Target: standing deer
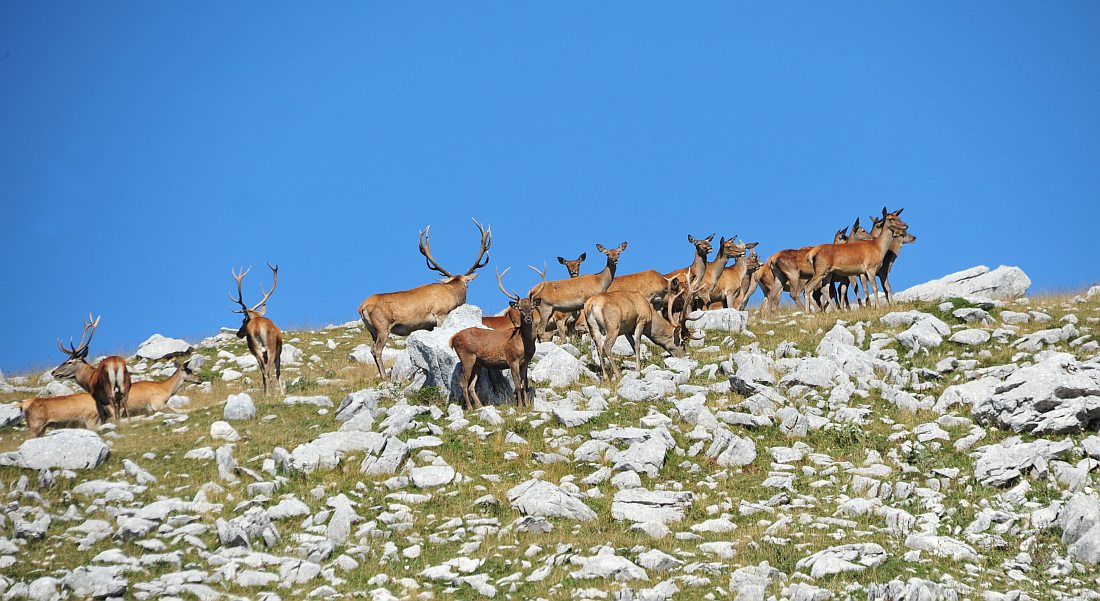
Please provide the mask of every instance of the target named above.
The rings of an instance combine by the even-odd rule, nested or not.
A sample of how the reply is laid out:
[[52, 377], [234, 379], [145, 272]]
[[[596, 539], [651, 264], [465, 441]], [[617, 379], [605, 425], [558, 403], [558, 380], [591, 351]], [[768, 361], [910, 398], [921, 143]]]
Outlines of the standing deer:
[[241, 310], [231, 310], [235, 313], [243, 314], [243, 321], [235, 336], [245, 338], [250, 352], [256, 358], [261, 371], [264, 396], [268, 394], [270, 384], [273, 379], [281, 392], [284, 388], [281, 379], [281, 354], [283, 343], [282, 331], [269, 319], [264, 317], [267, 302], [277, 286], [278, 274], [278, 267], [267, 263], [273, 274], [272, 290], [265, 292], [261, 284], [260, 290], [263, 295], [261, 300], [250, 308], [243, 302], [242, 280], [250, 272], [251, 267], [241, 273], [230, 271], [237, 285], [238, 294], [236, 299], [229, 293], [229, 298], [241, 306]]
[[[613, 344], [620, 334], [626, 336], [634, 351], [638, 369], [641, 370], [641, 338], [643, 334], [674, 357], [684, 357], [686, 341], [698, 337], [687, 329], [688, 316], [696, 290], [693, 286], [696, 281], [689, 275], [688, 289], [678, 288], [678, 280], [672, 276], [666, 280], [668, 301], [664, 311], [655, 308], [646, 297], [635, 291], [606, 292], [593, 296], [585, 303], [584, 312], [597, 354], [603, 379], [607, 379], [606, 363], [610, 363], [615, 379], [621, 378], [621, 372], [612, 355]], [[680, 304], [679, 319], [674, 316], [673, 304]], [[682, 295], [683, 301], [675, 303]]]
[[[860, 276], [874, 292], [875, 300], [874, 306], [878, 306], [878, 286], [875, 278], [886, 254], [895, 238], [905, 234], [907, 226], [903, 222], [887, 220], [878, 237], [872, 240], [855, 242], [848, 244], [826, 244], [813, 248], [807, 255], [807, 261], [813, 266], [814, 274], [807, 286], [810, 291], [818, 290], [827, 284], [829, 276]], [[867, 286], [864, 287], [865, 303], [870, 303]]]
[[[725, 296], [724, 292], [719, 290], [719, 284], [726, 272], [739, 267], [743, 269], [744, 263], [743, 258], [746, 252], [758, 246], [758, 242], [749, 243], [737, 242], [733, 239], [721, 238], [719, 249], [713, 261], [707, 264], [706, 270], [699, 286], [698, 297], [703, 306], [709, 306], [712, 302], [721, 300]], [[735, 267], [729, 268], [726, 265], [729, 259], [735, 259]], [[740, 287], [740, 281], [736, 286]]]
[[[757, 274], [761, 264], [759, 257], [755, 250], [751, 249], [748, 254], [738, 260], [731, 266], [724, 269], [710, 295], [710, 308], [729, 308], [744, 310], [747, 301], [757, 286]], [[755, 247], [758, 243], [752, 243], [750, 247]]]
[[127, 414], [131, 415], [137, 412], [155, 413], [164, 409], [168, 400], [182, 389], [185, 384], [199, 384], [202, 380], [185, 364], [177, 363], [177, 370], [168, 378], [158, 381], [138, 381], [132, 382], [130, 393], [126, 402]]
[[[850, 309], [850, 302], [848, 298], [848, 290], [850, 289], [856, 294], [857, 302], [861, 302], [859, 298], [857, 286], [858, 278], [853, 276], [846, 278], [830, 278], [829, 288], [830, 298], [836, 303], [846, 309]], [[851, 228], [851, 234], [847, 233], [845, 227], [843, 239], [839, 243], [848, 243], [873, 239], [873, 235], [862, 227], [858, 217]]]
[[[778, 305], [781, 292], [786, 290], [795, 304], [801, 306], [807, 314], [810, 310], [809, 304], [811, 300], [820, 305], [819, 300], [809, 293], [805, 293], [805, 284], [813, 275], [813, 268], [806, 259], [806, 254], [816, 246], [807, 246], [796, 249], [781, 250], [770, 256], [762, 268], [774, 273], [774, 285], [766, 274], [762, 274], [758, 281], [765, 287], [766, 297], [761, 309], [765, 314]], [[833, 243], [838, 244], [844, 240], [847, 227], [834, 233]]]
[[[880, 281], [888, 303], [892, 303], [892, 290], [888, 278], [893, 265], [900, 252], [902, 245], [916, 242], [916, 237], [907, 232], [895, 238], [888, 250], [881, 266], [876, 274]], [[877, 235], [888, 218], [899, 219], [899, 216], [904, 209], [900, 209], [891, 213], [887, 213], [884, 206], [882, 218], [871, 217], [873, 225], [871, 235]]]
[[124, 359], [118, 356], [110, 356], [105, 358], [94, 368], [87, 363], [88, 347], [101, 318], [93, 320], [90, 313], [85, 323], [80, 344], [74, 346], [71, 340], [68, 348], [62, 345], [59, 338], [57, 342], [58, 348], [69, 357], [65, 361], [51, 372], [54, 378], [74, 379], [80, 387], [92, 395], [96, 408], [98, 421], [103, 424], [112, 413], [117, 424], [125, 405], [131, 386], [131, 377]]
[[468, 284], [477, 277], [476, 271], [488, 264], [488, 252], [491, 246], [491, 228], [484, 228], [475, 218], [474, 222], [481, 234], [480, 249], [474, 264], [462, 275], [454, 275], [440, 266], [430, 254], [430, 225], [419, 233], [419, 251], [424, 257], [428, 268], [445, 276], [441, 282], [425, 284], [405, 291], [375, 294], [367, 298], [358, 308], [358, 312], [373, 340], [372, 351], [379, 374], [384, 379], [389, 376], [382, 363], [382, 351], [391, 333], [401, 336], [420, 330], [431, 330], [443, 322], [449, 313], [466, 302]]
[[[708, 265], [707, 260], [709, 253], [713, 248], [711, 243], [715, 234], [712, 234], [704, 239], [698, 239], [688, 234], [688, 241], [695, 246], [695, 252], [692, 262], [689, 267], [677, 269], [670, 273], [664, 275], [665, 278], [674, 277], [680, 280], [681, 287], [686, 284], [687, 273], [696, 281], [702, 281]], [[734, 235], [730, 240], [734, 240], [738, 237]]]
[[38, 397], [25, 400], [20, 403], [24, 421], [32, 437], [41, 437], [47, 426], [78, 426], [94, 431], [103, 421], [96, 402], [92, 395], [86, 392], [53, 397]]
[[[540, 313], [541, 324], [538, 330], [540, 337], [545, 335], [546, 327], [552, 312], [573, 313], [581, 310], [586, 300], [596, 294], [607, 291], [615, 277], [615, 272], [620, 254], [628, 247], [625, 241], [614, 249], [608, 249], [600, 244], [596, 245], [597, 250], [606, 255], [607, 261], [604, 270], [597, 274], [587, 274], [566, 280], [544, 281], [539, 285], [541, 301]], [[562, 341], [566, 340], [566, 327], [565, 320], [558, 320], [558, 333]], [[539, 274], [545, 275], [544, 271]]]
[[536, 348], [535, 311], [541, 303], [540, 293], [545, 283], [545, 279], [525, 298], [520, 298], [517, 294], [508, 292], [503, 285], [502, 278], [508, 271], [507, 267], [504, 272], [497, 274], [498, 287], [510, 300], [510, 307], [517, 311], [518, 318], [511, 330], [503, 330], [479, 328], [468, 328], [460, 331], [450, 338], [450, 346], [458, 356], [462, 367], [460, 381], [467, 410], [483, 407], [476, 391], [477, 377], [482, 368], [493, 370], [510, 369], [514, 383], [517, 406], [531, 406], [528, 368]]

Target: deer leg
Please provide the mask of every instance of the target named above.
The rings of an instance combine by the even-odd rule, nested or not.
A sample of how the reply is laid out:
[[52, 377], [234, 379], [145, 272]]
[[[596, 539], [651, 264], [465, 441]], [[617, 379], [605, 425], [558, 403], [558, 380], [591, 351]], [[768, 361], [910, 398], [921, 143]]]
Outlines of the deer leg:
[[[806, 287], [807, 295], [808, 297], [812, 296], [813, 292], [821, 289], [827, 278], [827, 274], [815, 274], [811, 279]], [[822, 308], [823, 313], [827, 309], [827, 306]], [[808, 303], [807, 305], [807, 313], [808, 311]]]
[[888, 280], [889, 274], [887, 273], [880, 276], [881, 283], [881, 287], [884, 291], [887, 304], [892, 304], [893, 302], [892, 288], [891, 287]]
[[634, 347], [636, 360], [636, 368], [640, 373], [642, 369], [641, 346], [642, 340], [642, 334], [645, 324], [639, 322], [636, 326], [631, 343], [632, 341]]
[[878, 297], [878, 285], [875, 279], [874, 271], [871, 271], [863, 276], [869, 280], [871, 291], [874, 301], [874, 307], [879, 307], [880, 305]]
[[557, 334], [560, 340], [560, 344], [564, 345], [567, 341], [567, 331], [566, 320], [569, 314], [562, 312], [555, 318]]
[[374, 341], [372, 345], [372, 353], [375, 361], [379, 376], [383, 380], [387, 380], [389, 375], [383, 367], [382, 357], [382, 353], [389, 335], [389, 325], [385, 323], [384, 327], [378, 328], [378, 334], [374, 336]]
[[509, 366], [514, 384], [514, 390], [517, 407], [523, 407], [524, 402], [523, 399], [522, 385], [520, 381], [520, 365], [518, 361]]
[[[611, 373], [611, 377], [617, 377], [618, 370], [612, 350], [614, 342], [618, 336], [617, 330], [610, 330], [605, 332], [602, 344], [603, 358], [609, 365]], [[608, 373], [603, 371], [606, 379]], [[603, 370], [603, 364], [601, 361], [601, 370]]]

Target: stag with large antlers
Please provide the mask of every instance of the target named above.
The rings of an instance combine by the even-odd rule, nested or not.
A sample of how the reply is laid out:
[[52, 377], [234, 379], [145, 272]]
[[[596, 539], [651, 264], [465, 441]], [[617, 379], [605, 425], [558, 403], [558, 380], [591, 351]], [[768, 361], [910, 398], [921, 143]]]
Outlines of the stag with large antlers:
[[[541, 323], [538, 331], [544, 334], [551, 314], [555, 312], [570, 313], [578, 312], [583, 308], [585, 301], [595, 295], [607, 291], [615, 278], [615, 273], [620, 254], [626, 249], [628, 243], [624, 242], [614, 249], [608, 249], [600, 244], [596, 245], [597, 250], [606, 255], [607, 261], [604, 270], [597, 274], [588, 274], [566, 280], [545, 281], [539, 285], [542, 304], [540, 309]], [[562, 341], [566, 341], [566, 327], [565, 320], [558, 320], [558, 333]], [[544, 270], [540, 275], [546, 275]]]
[[[807, 285], [807, 290], [817, 290], [828, 284], [830, 276], [860, 276], [864, 281], [869, 282], [875, 298], [874, 306], [878, 306], [878, 287], [875, 277], [895, 238], [907, 233], [907, 225], [900, 221], [887, 219], [882, 230], [875, 239], [844, 244], [835, 244], [821, 245], [812, 249], [807, 255], [807, 260], [813, 267], [815, 273]], [[866, 285], [864, 291], [864, 304], [871, 304]]]
[[419, 233], [419, 251], [424, 256], [428, 268], [441, 274], [445, 279], [440, 282], [422, 285], [405, 291], [375, 294], [367, 298], [358, 308], [358, 312], [373, 340], [372, 351], [379, 374], [383, 379], [389, 376], [382, 363], [382, 352], [391, 333], [402, 337], [419, 330], [430, 330], [441, 324], [449, 313], [466, 302], [468, 284], [477, 277], [477, 270], [487, 265], [489, 259], [487, 255], [492, 243], [491, 230], [474, 221], [481, 234], [480, 250], [472, 266], [463, 274], [455, 275], [441, 267], [432, 256], [430, 246], [430, 225]]
[[67, 359], [50, 373], [56, 378], [74, 379], [80, 387], [92, 395], [94, 399], [99, 423], [105, 423], [111, 414], [117, 423], [123, 411], [131, 386], [131, 377], [124, 359], [118, 356], [110, 356], [105, 358], [95, 367], [90, 366], [86, 361], [89, 345], [100, 320], [89, 315], [86, 319], [80, 345], [73, 345], [71, 339], [67, 349], [58, 338], [57, 347], [67, 355]]
[[524, 298], [506, 290], [501, 280], [509, 268], [497, 275], [498, 286], [510, 300], [510, 307], [517, 311], [518, 318], [510, 331], [480, 328], [467, 328], [453, 335], [449, 344], [459, 358], [462, 370], [460, 381], [467, 410], [483, 407], [476, 391], [477, 377], [482, 368], [493, 370], [510, 369], [515, 389], [517, 406], [530, 408], [531, 398], [528, 376], [528, 368], [535, 351], [536, 340], [535, 323], [536, 310], [541, 303], [540, 292], [545, 288], [545, 278]]
[[[621, 378], [621, 372], [612, 355], [612, 347], [619, 334], [625, 335], [634, 350], [637, 368], [641, 370], [641, 337], [645, 336], [676, 358], [684, 356], [686, 341], [700, 337], [688, 331], [687, 324], [694, 319], [688, 316], [697, 290], [694, 279], [689, 273], [687, 289], [679, 287], [679, 280], [673, 277], [666, 278], [666, 306], [664, 311], [654, 308], [646, 297], [635, 291], [605, 292], [594, 296], [585, 303], [584, 312], [598, 357], [602, 375], [606, 381], [607, 375], [606, 363], [610, 363], [615, 379]], [[678, 320], [673, 307], [677, 303], [680, 307]]]
[[283, 338], [281, 330], [269, 319], [264, 317], [267, 302], [277, 286], [278, 276], [278, 267], [267, 263], [273, 274], [272, 290], [265, 292], [261, 284], [260, 288], [263, 298], [250, 308], [243, 302], [242, 280], [250, 272], [251, 267], [241, 272], [232, 271], [232, 275], [237, 285], [238, 294], [236, 299], [230, 293], [229, 298], [240, 305], [241, 309], [232, 312], [243, 314], [243, 322], [236, 334], [238, 338], [245, 338], [250, 352], [256, 359], [261, 370], [263, 391], [266, 397], [272, 382], [282, 391], [283, 387], [281, 380], [281, 357]]

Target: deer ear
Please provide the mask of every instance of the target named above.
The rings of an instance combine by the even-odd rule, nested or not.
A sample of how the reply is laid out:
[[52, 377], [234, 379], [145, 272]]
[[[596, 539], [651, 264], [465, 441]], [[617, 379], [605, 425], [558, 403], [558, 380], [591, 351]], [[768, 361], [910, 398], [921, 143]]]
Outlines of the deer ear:
[[689, 242], [694, 244], [696, 241], [696, 240], [693, 236], [689, 234], [687, 237]]
[[582, 262], [586, 260], [586, 253], [584, 252], [583, 251], [578, 260]]
[[566, 264], [566, 260], [563, 257], [559, 256], [558, 255], [557, 259], [560, 264], [564, 265]]
[[901, 216], [899, 215], [903, 212], [904, 208], [903, 208], [891, 213], [895, 216]]
[[717, 233], [713, 233], [705, 239], [707, 240], [705, 241], [711, 242], [716, 234]]
[[628, 243], [629, 242], [625, 241], [619, 245], [618, 249], [620, 252], [625, 250], [627, 247]]
[[88, 355], [89, 351], [89, 347], [85, 347], [85, 348], [81, 350], [81, 352], [76, 355], [75, 358], [80, 359], [85, 359]]
[[475, 272], [465, 276], [462, 276], [463, 278], [467, 283], [473, 281], [477, 276], [478, 274], [479, 273]]
[[602, 244], [597, 243], [595, 246], [596, 246], [597, 250], [604, 253], [608, 251], [607, 250]]
[[532, 305], [536, 307], [541, 306], [541, 297], [537, 297], [531, 300], [532, 304]]
[[259, 310], [255, 311], [260, 317], [264, 316], [266, 312], [266, 306], [264, 306], [259, 308]]
[[746, 248], [752, 249], [758, 246], [759, 242], [751, 242], [753, 243], [749, 243], [745, 244]]
[[518, 310], [519, 306], [518, 302], [514, 301], [510, 301], [509, 304], [510, 307]]
[[885, 218], [888, 214], [887, 208], [884, 206], [882, 209], [882, 216]]

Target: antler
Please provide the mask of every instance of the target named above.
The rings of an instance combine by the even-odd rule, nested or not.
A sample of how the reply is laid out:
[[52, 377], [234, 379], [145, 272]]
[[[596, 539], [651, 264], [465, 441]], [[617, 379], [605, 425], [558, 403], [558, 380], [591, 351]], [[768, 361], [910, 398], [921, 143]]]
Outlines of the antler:
[[425, 258], [427, 267], [432, 270], [436, 271], [447, 277], [455, 277], [451, 273], [438, 264], [432, 256], [430, 249], [430, 225], [419, 233], [419, 251]]
[[227, 293], [230, 299], [241, 306], [242, 310], [230, 310], [235, 313], [243, 313], [248, 309], [243, 301], [242, 282], [243, 278], [250, 272], [251, 266], [247, 269], [242, 268], [241, 272], [231, 269], [232, 278], [237, 282], [238, 295], [236, 299], [229, 293]]
[[546, 279], [545, 275], [547, 271], [545, 263], [544, 264], [544, 268], [542, 272], [538, 272], [538, 270], [531, 266], [537, 272], [540, 274], [540, 283], [538, 286], [538, 288], [529, 293], [528, 298], [533, 299], [539, 297], [546, 284]]
[[[478, 256], [473, 265], [464, 275], [470, 275], [476, 270], [481, 268], [487, 265], [489, 259], [486, 255], [492, 243], [491, 234], [491, 228], [484, 228], [476, 219], [472, 219], [475, 224], [481, 233], [480, 251]], [[484, 256], [484, 262], [481, 261]]]
[[278, 272], [278, 265], [273, 266], [269, 261], [267, 265], [273, 272], [273, 284], [272, 289], [268, 292], [264, 291], [262, 284], [260, 286], [261, 293], [264, 295], [261, 301], [252, 307], [251, 310], [255, 311], [261, 306], [265, 305], [271, 295], [275, 290], [277, 286]]
[[501, 291], [509, 298], [513, 301], [517, 302], [521, 299], [518, 295], [513, 292], [508, 292], [503, 285], [502, 281], [502, 277], [510, 270], [510, 266], [502, 273], [497, 270], [497, 275], [498, 285]]
[[57, 339], [58, 348], [64, 353], [68, 354], [74, 358], [85, 351], [90, 343], [92, 336], [99, 323], [101, 316], [94, 319], [93, 321], [91, 312], [88, 317], [85, 321], [81, 340], [78, 346], [73, 346], [71, 337], [68, 350], [64, 347], [59, 339]]

